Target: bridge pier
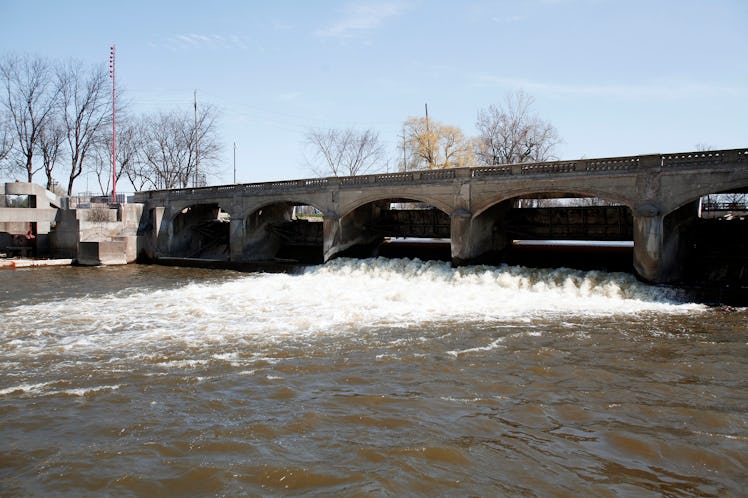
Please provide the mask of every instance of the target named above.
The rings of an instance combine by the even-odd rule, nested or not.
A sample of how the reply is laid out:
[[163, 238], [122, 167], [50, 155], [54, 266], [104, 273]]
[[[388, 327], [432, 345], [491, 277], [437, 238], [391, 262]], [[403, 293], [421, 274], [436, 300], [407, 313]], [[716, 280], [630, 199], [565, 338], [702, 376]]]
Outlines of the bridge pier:
[[293, 205], [286, 203], [279, 203], [262, 207], [249, 215], [245, 223], [244, 219], [239, 220], [244, 226], [241, 235], [241, 241], [237, 251], [237, 261], [249, 262], [270, 260], [274, 258], [280, 249], [282, 242], [278, 234], [271, 231], [269, 227], [273, 224], [277, 224], [292, 221]]
[[698, 202], [692, 202], [680, 208], [665, 216], [661, 212], [659, 206], [650, 202], [639, 206], [634, 216], [634, 267], [639, 277], [646, 281], [654, 283], [671, 283], [676, 282], [682, 278], [685, 272], [686, 253], [690, 250], [686, 243], [687, 236], [689, 229], [698, 218]]
[[510, 205], [506, 202], [502, 202], [477, 215], [465, 209], [456, 209], [451, 216], [451, 252], [453, 265], [462, 265], [479, 263], [488, 257], [497, 255], [508, 247], [511, 242], [506, 229], [506, 218]]
[[229, 236], [230, 244], [230, 261], [239, 262], [243, 261], [243, 251], [246, 234], [245, 225], [245, 220], [241, 217], [236, 217], [232, 214], [230, 221], [230, 232]]
[[330, 212], [323, 215], [323, 259], [325, 262], [334, 257], [334, 256], [338, 251], [338, 246], [340, 242], [340, 219], [337, 214], [338, 213]]
[[323, 231], [323, 257], [325, 262], [338, 255], [357, 246], [361, 246], [364, 251], [384, 238], [382, 234], [372, 230], [374, 220], [378, 218], [378, 211], [380, 207], [374, 204], [367, 204], [356, 209], [347, 215], [341, 218], [335, 213], [325, 213]]

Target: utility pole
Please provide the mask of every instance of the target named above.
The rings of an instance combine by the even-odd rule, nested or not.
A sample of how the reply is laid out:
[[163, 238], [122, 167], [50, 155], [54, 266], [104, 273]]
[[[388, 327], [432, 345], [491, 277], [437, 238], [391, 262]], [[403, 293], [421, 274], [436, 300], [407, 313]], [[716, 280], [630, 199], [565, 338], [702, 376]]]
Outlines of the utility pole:
[[429, 169], [433, 169], [433, 153], [431, 147], [430, 138], [430, 132], [428, 112], [428, 105], [429, 104], [425, 103], [425, 116], [427, 139], [427, 143], [428, 165]]
[[407, 171], [406, 147], [406, 135], [405, 128], [403, 125], [402, 132], [402, 144], [403, 160], [403, 164], [402, 171], [405, 172]]
[[194, 186], [196, 189], [199, 185], [199, 136], [198, 123], [197, 108], [197, 104], [196, 89], [194, 92], [194, 104], [195, 136], [195, 169]]
[[112, 143], [111, 160], [112, 182], [112, 203], [117, 204], [116, 184], [117, 180], [116, 169], [116, 93], [115, 66], [115, 45], [110, 46], [110, 71], [109, 75], [112, 80]]
[[237, 183], [236, 178], [236, 142], [234, 142], [233, 145], [233, 183], [235, 184]]

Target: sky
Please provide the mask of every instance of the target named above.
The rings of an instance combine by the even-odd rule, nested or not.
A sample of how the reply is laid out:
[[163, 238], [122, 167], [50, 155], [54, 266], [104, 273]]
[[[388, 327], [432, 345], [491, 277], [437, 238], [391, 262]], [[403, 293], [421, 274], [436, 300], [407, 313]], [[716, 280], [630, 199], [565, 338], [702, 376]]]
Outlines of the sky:
[[238, 183], [313, 177], [304, 136], [312, 129], [349, 128], [376, 130], [387, 148], [389, 160], [381, 169], [396, 170], [403, 122], [428, 110], [430, 118], [461, 128], [467, 136], [475, 136], [477, 111], [502, 103], [508, 93], [521, 90], [534, 98], [533, 112], [556, 128], [562, 141], [555, 151], [560, 160], [690, 151], [703, 144], [714, 149], [748, 147], [748, 8], [746, 0], [467, 0], [213, 1], [207, 2], [129, 0], [125, 2], [1, 0], [0, 54], [32, 54], [56, 60], [76, 59], [87, 64], [108, 63], [110, 46], [116, 45], [116, 82], [133, 114], [179, 109], [192, 111], [195, 92], [199, 106], [209, 103], [218, 109], [218, 134], [223, 147], [221, 162], [211, 184], [233, 183], [235, 163]]

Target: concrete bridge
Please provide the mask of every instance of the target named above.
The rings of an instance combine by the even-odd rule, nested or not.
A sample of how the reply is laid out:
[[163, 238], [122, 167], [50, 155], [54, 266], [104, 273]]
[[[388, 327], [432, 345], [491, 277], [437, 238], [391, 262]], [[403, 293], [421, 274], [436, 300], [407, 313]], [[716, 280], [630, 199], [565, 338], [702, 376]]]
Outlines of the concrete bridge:
[[[356, 249], [373, 248], [387, 236], [449, 237], [454, 264], [468, 264], [498, 257], [518, 238], [553, 238], [633, 241], [633, 267], [640, 277], [651, 282], [664, 283], [678, 281], [684, 273], [684, 255], [694, 243], [689, 231], [699, 215], [700, 197], [710, 194], [748, 191], [748, 148], [728, 150], [651, 155], [392, 173], [361, 176], [321, 178], [143, 192], [136, 194], [136, 202], [145, 203], [140, 233], [146, 236], [145, 255], [154, 259], [174, 257], [217, 259], [239, 263], [274, 260], [293, 248], [315, 252], [323, 262]], [[538, 220], [548, 213], [520, 210], [518, 199], [546, 199], [571, 197], [599, 199], [596, 205], [569, 207], [557, 203], [544, 227]], [[294, 219], [294, 206], [313, 206], [321, 215], [321, 223]], [[409, 209], [392, 209], [399, 205]]]

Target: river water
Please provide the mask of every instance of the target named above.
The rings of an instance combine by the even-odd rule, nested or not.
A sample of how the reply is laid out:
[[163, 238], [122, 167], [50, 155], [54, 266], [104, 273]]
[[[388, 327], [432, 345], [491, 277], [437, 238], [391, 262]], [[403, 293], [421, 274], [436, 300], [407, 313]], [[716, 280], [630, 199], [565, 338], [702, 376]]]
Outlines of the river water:
[[136, 265], [118, 267], [11, 270], [0, 272], [0, 496], [405, 496], [740, 496], [748, 489], [748, 308], [710, 307], [682, 302], [673, 291], [643, 285], [627, 274], [499, 267], [452, 268], [446, 263], [400, 259], [339, 260], [295, 274], [267, 274]]

